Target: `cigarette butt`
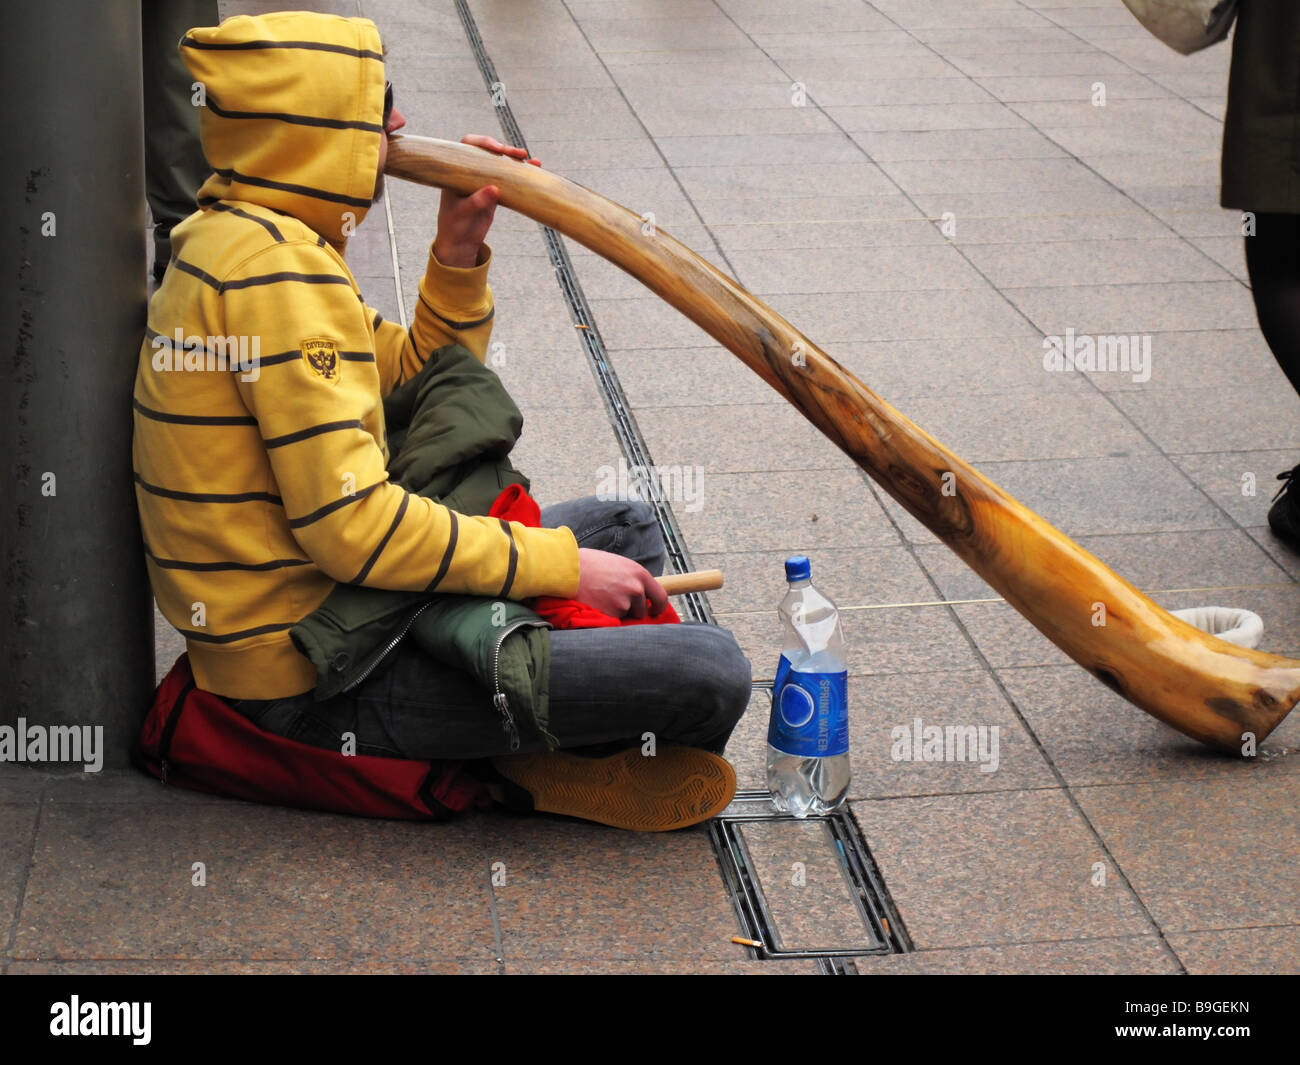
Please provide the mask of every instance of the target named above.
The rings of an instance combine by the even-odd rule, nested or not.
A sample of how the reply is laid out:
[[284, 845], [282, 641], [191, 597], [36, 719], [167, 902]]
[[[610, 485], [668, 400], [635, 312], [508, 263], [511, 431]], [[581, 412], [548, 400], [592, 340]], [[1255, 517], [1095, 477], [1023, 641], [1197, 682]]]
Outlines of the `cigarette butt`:
[[889, 923], [887, 918], [882, 917], [881, 919], [885, 931], [887, 935], [892, 934], [890, 928]]
[[584, 324], [575, 324], [575, 328], [584, 330], [588, 330], [590, 327]]
[[755, 948], [763, 948], [762, 942], [737, 936], [733, 936], [730, 941], [735, 944], [747, 946]]

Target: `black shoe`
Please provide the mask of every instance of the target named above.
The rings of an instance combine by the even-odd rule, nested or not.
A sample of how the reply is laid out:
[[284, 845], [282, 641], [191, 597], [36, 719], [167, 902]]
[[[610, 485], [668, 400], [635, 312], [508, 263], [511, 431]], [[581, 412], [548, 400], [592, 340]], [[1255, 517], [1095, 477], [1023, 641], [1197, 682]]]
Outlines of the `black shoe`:
[[1300, 485], [1300, 464], [1292, 469], [1279, 474], [1278, 479], [1284, 483], [1273, 498], [1273, 504], [1268, 514], [1268, 523], [1274, 534], [1295, 550], [1300, 551], [1300, 486], [1292, 492], [1293, 485]]

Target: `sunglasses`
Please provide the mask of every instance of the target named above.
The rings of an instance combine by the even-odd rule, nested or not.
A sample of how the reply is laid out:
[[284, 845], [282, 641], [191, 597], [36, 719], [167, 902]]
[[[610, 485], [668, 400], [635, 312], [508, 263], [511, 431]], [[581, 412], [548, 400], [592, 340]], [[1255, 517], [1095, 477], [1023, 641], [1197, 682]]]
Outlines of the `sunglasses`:
[[382, 126], [386, 130], [390, 120], [393, 107], [393, 88], [390, 82], [386, 82], [385, 88], [384, 99], [383, 119]]

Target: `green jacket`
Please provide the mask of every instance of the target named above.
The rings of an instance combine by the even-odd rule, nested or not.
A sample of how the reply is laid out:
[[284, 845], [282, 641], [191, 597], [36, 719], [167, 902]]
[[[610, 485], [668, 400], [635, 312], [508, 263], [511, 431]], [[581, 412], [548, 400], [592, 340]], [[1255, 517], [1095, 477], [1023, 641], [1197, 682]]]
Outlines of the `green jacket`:
[[[292, 628], [290, 635], [298, 649], [311, 660], [317, 671], [316, 699], [324, 700], [358, 685], [379, 667], [402, 639], [409, 639], [439, 662], [468, 672], [493, 694], [493, 704], [517, 750], [522, 729], [542, 738], [552, 750], [557, 743], [547, 730], [550, 653], [549, 624], [521, 603], [487, 597], [386, 590], [339, 584], [322, 605]], [[463, 346], [453, 345], [436, 350], [418, 375], [386, 396], [384, 404], [390, 454], [389, 477], [408, 491], [433, 499], [459, 513], [483, 516], [505, 486], [530, 483], [507, 459], [522, 429], [522, 416], [496, 375]]]

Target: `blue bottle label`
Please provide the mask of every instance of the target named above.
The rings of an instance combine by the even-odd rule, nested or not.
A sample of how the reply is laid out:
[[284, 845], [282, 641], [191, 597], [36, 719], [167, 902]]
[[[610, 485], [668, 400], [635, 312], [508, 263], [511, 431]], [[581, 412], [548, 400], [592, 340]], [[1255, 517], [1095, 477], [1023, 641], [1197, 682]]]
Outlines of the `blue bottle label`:
[[847, 672], [807, 673], [792, 670], [784, 653], [780, 659], [775, 680], [768, 738], [770, 746], [787, 754], [803, 757], [831, 757], [848, 753]]

